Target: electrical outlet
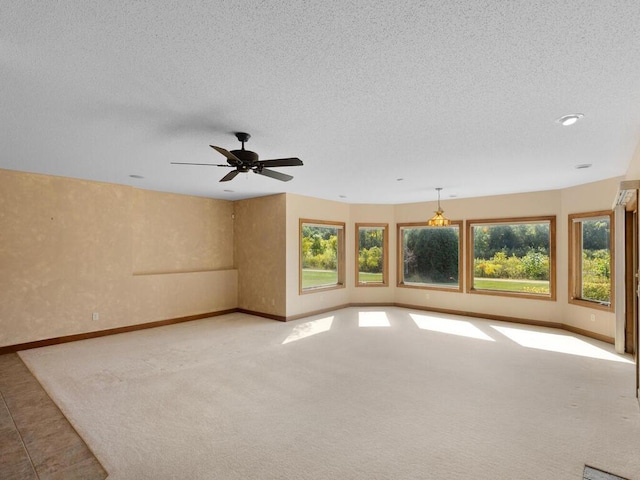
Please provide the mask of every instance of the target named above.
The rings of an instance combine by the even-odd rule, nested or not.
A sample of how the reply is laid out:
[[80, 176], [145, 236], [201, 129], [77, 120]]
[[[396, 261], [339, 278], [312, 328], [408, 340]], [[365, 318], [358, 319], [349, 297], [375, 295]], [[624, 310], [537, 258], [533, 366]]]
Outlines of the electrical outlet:
[[590, 316], [590, 320], [593, 322], [595, 322], [595, 314], [591, 314]]
[[99, 320], [99, 313], [97, 312], [93, 312], [92, 316], [92, 320], [95, 321]]

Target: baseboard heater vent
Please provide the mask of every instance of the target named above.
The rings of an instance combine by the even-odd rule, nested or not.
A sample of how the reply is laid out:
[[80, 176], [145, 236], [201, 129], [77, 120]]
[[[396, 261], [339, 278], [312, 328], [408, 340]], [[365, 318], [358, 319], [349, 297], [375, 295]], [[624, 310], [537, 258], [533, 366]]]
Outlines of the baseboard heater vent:
[[583, 480], [629, 480], [624, 478], [601, 470], [585, 465], [583, 476]]

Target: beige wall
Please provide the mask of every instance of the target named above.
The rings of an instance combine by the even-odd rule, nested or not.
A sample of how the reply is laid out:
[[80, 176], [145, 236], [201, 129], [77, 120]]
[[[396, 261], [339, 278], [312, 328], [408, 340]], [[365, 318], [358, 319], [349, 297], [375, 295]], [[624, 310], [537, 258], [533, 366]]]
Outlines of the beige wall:
[[[563, 323], [613, 338], [615, 321], [614, 314], [568, 304], [567, 267], [568, 263], [567, 214], [611, 208], [620, 178], [554, 191], [442, 201], [447, 217], [457, 220], [547, 215], [557, 215], [557, 302], [402, 288], [396, 287], [396, 223], [423, 221], [431, 216], [437, 202], [396, 205], [355, 205], [290, 194], [282, 194], [233, 202], [146, 191], [124, 186], [42, 175], [0, 170], [0, 346], [228, 309], [236, 307], [281, 317], [292, 317], [352, 303], [396, 303]], [[299, 218], [345, 222], [346, 288], [301, 295], [299, 291]], [[389, 223], [389, 287], [355, 287], [355, 223]], [[92, 312], [99, 312], [99, 321], [92, 320]]]
[[561, 222], [558, 236], [563, 256], [566, 260], [559, 264], [558, 276], [563, 283], [557, 300], [564, 306], [563, 317], [563, 323], [579, 328], [610, 337], [615, 337], [615, 314], [596, 309], [588, 308], [568, 303], [568, 214], [607, 210], [611, 209], [618, 190], [619, 183], [624, 178], [620, 177], [566, 189], [562, 190], [562, 199]]
[[235, 262], [238, 273], [239, 308], [283, 317], [286, 316], [286, 196], [281, 194], [235, 202]]
[[625, 180], [640, 180], [640, 142], [635, 150], [630, 162], [626, 175]]
[[[601, 310], [568, 304], [568, 214], [610, 209], [621, 177], [565, 189], [543, 192], [447, 200], [442, 202], [447, 217], [453, 220], [465, 220], [556, 215], [556, 301], [539, 300], [397, 287], [397, 223], [425, 221], [432, 216], [437, 204], [432, 202], [397, 205], [354, 205], [294, 195], [287, 195], [287, 304], [286, 313], [289, 317], [351, 303], [394, 303], [414, 305], [422, 307], [518, 318], [565, 324], [609, 337], [614, 337], [615, 315]], [[302, 295], [298, 291], [299, 249], [299, 218], [340, 221], [346, 223], [346, 288]], [[390, 286], [375, 288], [355, 287], [355, 224], [364, 222], [389, 223], [390, 265]], [[463, 259], [467, 246], [463, 244]]]
[[356, 256], [356, 246], [358, 239], [355, 228], [357, 223], [385, 223], [389, 225], [388, 266], [389, 270], [388, 275], [389, 286], [394, 286], [396, 282], [396, 240], [395, 209], [394, 205], [353, 204], [350, 208], [350, 219], [347, 229], [351, 232], [352, 244], [347, 246], [353, 253], [352, 262], [347, 264], [347, 268], [353, 275], [351, 282], [347, 284], [350, 292], [350, 303], [394, 303], [395, 288], [372, 286], [355, 286]]
[[[237, 273], [233, 268], [233, 243], [232, 202], [151, 192], [123, 186], [58, 177], [0, 170], [0, 346], [27, 342], [233, 308], [237, 305]], [[99, 320], [92, 320], [92, 312], [98, 312]]]
[[350, 297], [351, 287], [355, 280], [353, 269], [348, 267], [354, 263], [354, 254], [352, 248], [346, 248], [346, 287], [337, 289], [302, 295], [299, 294], [300, 237], [299, 228], [299, 219], [306, 219], [345, 222], [345, 244], [349, 246], [353, 245], [354, 238], [350, 220], [350, 214], [351, 208], [349, 204], [303, 196], [291, 194], [286, 194], [286, 313], [288, 317], [295, 316], [309, 312], [314, 312], [346, 304], [351, 301]]
[[214, 201], [197, 197], [164, 193], [135, 189], [131, 189], [132, 200], [131, 217], [131, 224], [133, 239], [133, 274], [148, 274], [205, 271], [227, 269], [232, 269], [234, 264], [234, 251], [233, 242], [234, 226], [232, 221], [233, 203], [228, 201]]
[[[412, 288], [397, 288], [395, 296], [397, 303], [425, 306], [435, 308], [529, 319], [561, 323], [562, 310], [558, 302], [442, 291], [416, 289]], [[539, 216], [560, 215], [560, 191], [550, 191], [524, 194], [493, 196], [465, 199], [446, 200], [441, 203], [446, 216], [452, 220], [492, 219], [531, 216]], [[422, 204], [409, 204], [396, 206], [396, 221], [399, 223], [425, 221], [431, 217], [437, 205], [436, 201]], [[463, 232], [463, 259], [466, 258], [466, 232]]]

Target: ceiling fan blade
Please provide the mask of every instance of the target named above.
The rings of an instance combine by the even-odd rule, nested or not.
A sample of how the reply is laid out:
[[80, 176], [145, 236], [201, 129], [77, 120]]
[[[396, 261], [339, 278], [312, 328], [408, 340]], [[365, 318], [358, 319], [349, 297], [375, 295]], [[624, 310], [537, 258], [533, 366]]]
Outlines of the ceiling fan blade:
[[239, 159], [233, 154], [227, 150], [223, 148], [212, 145], [209, 146], [226, 157], [231, 165], [236, 166], [241, 164], [242, 163], [240, 159]]
[[224, 182], [229, 181], [236, 177], [240, 172], [239, 170], [234, 170], [230, 172], [221, 179], [220, 182]]
[[289, 181], [294, 178], [292, 176], [275, 171], [264, 168], [260, 169], [254, 170], [255, 173], [266, 176], [282, 181]]
[[200, 163], [180, 162], [170, 162], [171, 164], [182, 165], [190, 165], [207, 166], [228, 167], [232, 167], [232, 165], [224, 164], [216, 164]]
[[303, 162], [299, 158], [293, 157], [291, 158], [286, 158], [266, 160], [259, 161], [259, 163], [266, 167], [274, 167], [297, 166], [303, 166]]

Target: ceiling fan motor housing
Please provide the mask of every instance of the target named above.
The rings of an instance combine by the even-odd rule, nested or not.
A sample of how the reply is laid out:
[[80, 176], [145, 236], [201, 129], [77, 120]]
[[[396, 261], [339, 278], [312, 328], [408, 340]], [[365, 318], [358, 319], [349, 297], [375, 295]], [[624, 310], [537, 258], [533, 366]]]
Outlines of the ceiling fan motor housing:
[[249, 164], [251, 165], [257, 162], [259, 158], [258, 154], [252, 151], [246, 150], [232, 150], [230, 153], [234, 155], [244, 164]]

